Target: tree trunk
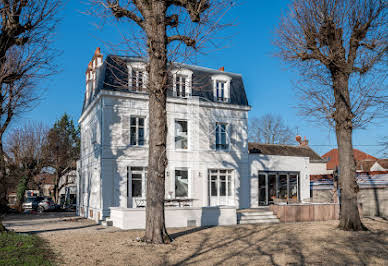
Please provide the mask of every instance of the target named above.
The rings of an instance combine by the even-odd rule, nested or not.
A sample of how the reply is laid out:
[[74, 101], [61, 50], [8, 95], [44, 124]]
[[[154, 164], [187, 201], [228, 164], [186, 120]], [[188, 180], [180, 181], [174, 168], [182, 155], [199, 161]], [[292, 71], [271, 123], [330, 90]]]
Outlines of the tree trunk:
[[2, 219], [3, 217], [6, 213], [8, 209], [7, 200], [7, 192], [6, 171], [6, 166], [5, 162], [4, 155], [2, 140], [2, 135], [0, 135], [0, 232], [5, 231], [7, 231], [6, 230], [2, 223]]
[[165, 171], [167, 163], [166, 147], [167, 127], [166, 101], [167, 95], [167, 41], [165, 16], [166, 10], [166, 4], [162, 1], [153, 1], [153, 6], [148, 18], [146, 18], [147, 24], [145, 28], [148, 40], [147, 42], [149, 59], [149, 82], [148, 86], [149, 98], [149, 152], [146, 200], [146, 228], [144, 241], [154, 243], [167, 243], [171, 241], [165, 226], [164, 200], [165, 196]]
[[337, 141], [339, 158], [339, 176], [338, 178], [341, 192], [340, 199], [341, 208], [340, 213], [340, 222], [339, 227], [344, 230], [351, 231], [349, 230], [358, 231], [366, 229], [361, 222], [360, 216], [358, 211], [357, 194], [359, 190], [356, 180], [356, 170], [352, 142], [352, 123], [353, 115], [351, 111], [351, 104], [349, 95], [348, 84], [349, 76], [341, 72], [337, 71], [338, 72], [333, 74], [333, 84], [335, 100], [335, 106], [336, 110], [334, 116]]

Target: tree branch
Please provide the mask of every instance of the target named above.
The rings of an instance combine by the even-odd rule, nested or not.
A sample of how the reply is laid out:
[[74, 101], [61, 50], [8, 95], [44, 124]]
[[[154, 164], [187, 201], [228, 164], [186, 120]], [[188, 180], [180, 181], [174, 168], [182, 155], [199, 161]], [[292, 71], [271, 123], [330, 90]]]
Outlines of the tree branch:
[[365, 64], [361, 67], [359, 67], [353, 66], [353, 71], [358, 72], [361, 74], [365, 74], [367, 72], [373, 67], [375, 63], [379, 61], [388, 50], [388, 47], [386, 46], [374, 57], [366, 64]]
[[210, 7], [209, 0], [169, 0], [167, 3], [168, 6], [173, 5], [184, 7], [188, 12], [190, 16], [192, 22], [200, 22], [200, 15], [206, 10]]
[[117, 0], [113, 1], [107, 1], [108, 4], [108, 8], [111, 9], [113, 15], [118, 19], [123, 18], [121, 17], [126, 17], [132, 20], [136, 23], [142, 28], [144, 29], [144, 26], [143, 19], [138, 16], [133, 12], [126, 9], [120, 6]]
[[172, 35], [174, 36], [169, 36], [167, 41], [170, 43], [174, 41], [180, 41], [193, 48], [195, 48], [196, 42], [195, 40], [187, 36], [179, 35]]

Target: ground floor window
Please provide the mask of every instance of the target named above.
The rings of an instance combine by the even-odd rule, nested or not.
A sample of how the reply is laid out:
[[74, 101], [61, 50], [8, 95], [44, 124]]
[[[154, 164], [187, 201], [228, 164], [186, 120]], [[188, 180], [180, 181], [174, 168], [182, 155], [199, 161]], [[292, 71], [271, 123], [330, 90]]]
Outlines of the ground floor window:
[[208, 182], [209, 192], [209, 200], [211, 206], [216, 205], [234, 205], [234, 197], [233, 192], [234, 188], [233, 183], [233, 170], [227, 169], [210, 169], [209, 172]]
[[134, 198], [145, 198], [146, 189], [146, 185], [147, 169], [143, 167], [130, 167], [130, 173], [129, 171], [130, 178], [128, 179], [128, 183], [130, 179], [131, 181], [131, 192], [132, 192], [131, 196]]
[[299, 172], [284, 172], [286, 171], [279, 172], [263, 171], [259, 171], [258, 176], [258, 201], [259, 205], [267, 205], [272, 203], [283, 202], [299, 202]]
[[175, 197], [188, 197], [189, 193], [189, 185], [188, 170], [186, 169], [176, 169], [175, 172]]

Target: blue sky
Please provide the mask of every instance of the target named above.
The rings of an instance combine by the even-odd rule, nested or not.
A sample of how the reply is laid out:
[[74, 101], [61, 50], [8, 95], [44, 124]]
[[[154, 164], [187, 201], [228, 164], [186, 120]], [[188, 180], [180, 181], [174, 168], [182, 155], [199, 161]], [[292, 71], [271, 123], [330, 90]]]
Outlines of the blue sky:
[[[289, 126], [298, 127], [300, 135], [305, 136], [309, 139], [311, 147], [321, 155], [336, 146], [335, 134], [327, 128], [307, 121], [304, 117], [298, 116], [295, 106], [298, 102], [292, 83], [297, 79], [296, 73], [277, 58], [273, 56], [274, 48], [272, 44], [275, 29], [282, 13], [286, 9], [288, 1], [282, 0], [263, 1], [245, 0], [228, 13], [228, 21], [235, 21], [235, 25], [226, 30], [225, 35], [232, 36], [225, 41], [226, 48], [198, 56], [195, 61], [200, 65], [212, 68], [217, 68], [224, 66], [226, 71], [239, 73], [243, 75], [246, 90], [251, 110], [249, 117], [260, 116], [266, 113], [280, 114]], [[110, 53], [109, 47], [105, 46], [104, 41], [119, 42], [118, 32], [107, 26], [99, 30], [94, 24], [102, 24], [99, 20], [84, 14], [88, 7], [77, 0], [69, 0], [61, 12], [63, 19], [56, 31], [54, 46], [63, 53], [57, 57], [57, 63], [60, 67], [60, 72], [49, 80], [45, 81], [44, 86], [48, 89], [38, 106], [32, 111], [21, 116], [12, 126], [16, 126], [30, 120], [43, 122], [50, 126], [66, 111], [75, 121], [79, 118], [83, 99], [86, 67], [92, 56], [96, 47], [101, 47], [103, 54]], [[388, 126], [386, 121], [379, 121], [364, 130], [354, 131], [354, 141], [355, 147], [376, 156], [380, 155], [381, 147], [376, 146], [383, 136], [388, 134]]]

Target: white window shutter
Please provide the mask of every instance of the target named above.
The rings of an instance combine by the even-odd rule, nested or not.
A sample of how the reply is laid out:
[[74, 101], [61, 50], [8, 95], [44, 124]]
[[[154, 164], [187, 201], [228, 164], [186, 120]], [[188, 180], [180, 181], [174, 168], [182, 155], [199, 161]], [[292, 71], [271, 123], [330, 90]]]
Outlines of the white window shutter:
[[209, 141], [209, 147], [211, 150], [215, 150], [216, 148], [216, 142], [215, 144], [216, 139], [215, 135], [216, 133], [215, 126], [216, 128], [216, 123], [214, 122], [210, 122], [209, 125], [209, 131], [208, 135]]
[[228, 126], [228, 147], [230, 150], [235, 143], [234, 128], [232, 123], [229, 123]]
[[129, 145], [130, 141], [130, 116], [126, 115], [125, 114], [122, 118], [121, 128], [121, 132], [122, 144], [126, 146]]

